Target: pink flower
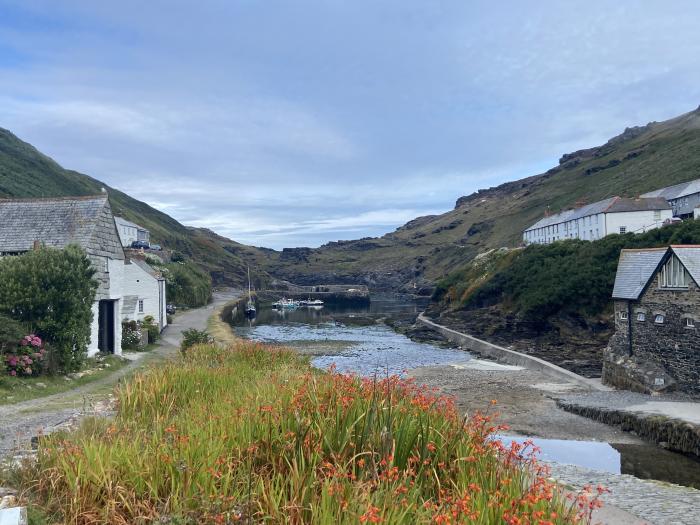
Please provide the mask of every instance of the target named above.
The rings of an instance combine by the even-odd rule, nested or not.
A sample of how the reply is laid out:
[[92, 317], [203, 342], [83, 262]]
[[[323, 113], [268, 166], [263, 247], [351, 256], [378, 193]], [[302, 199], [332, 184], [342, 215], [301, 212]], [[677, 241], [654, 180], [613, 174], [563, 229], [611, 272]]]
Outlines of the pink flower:
[[16, 376], [17, 374], [15, 370], [11, 370], [10, 373], [11, 376]]
[[26, 336], [25, 338], [21, 340], [20, 344], [22, 345], [20, 346], [27, 346], [29, 343], [29, 341]]

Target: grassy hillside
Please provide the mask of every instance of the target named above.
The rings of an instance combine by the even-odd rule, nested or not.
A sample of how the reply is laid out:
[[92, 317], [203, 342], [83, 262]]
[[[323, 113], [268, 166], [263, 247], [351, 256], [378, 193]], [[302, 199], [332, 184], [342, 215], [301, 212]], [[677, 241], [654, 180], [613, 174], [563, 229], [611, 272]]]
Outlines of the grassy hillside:
[[402, 287], [408, 291], [419, 290], [465, 264], [480, 252], [504, 246], [518, 246], [522, 230], [542, 217], [547, 207], [554, 211], [574, 206], [579, 201], [593, 202], [612, 195], [633, 196], [661, 187], [700, 177], [700, 109], [667, 121], [629, 129], [601, 146], [564, 155], [558, 165], [545, 173], [477, 192], [458, 200], [455, 209], [441, 215], [418, 218], [386, 236], [344, 242], [330, 243], [316, 250], [288, 250], [271, 263], [271, 270], [291, 280], [302, 282], [322, 274], [328, 281], [361, 280], [377, 287]]
[[[255, 264], [261, 260], [260, 253], [254, 248], [245, 247], [207, 231], [189, 229], [171, 217], [87, 175], [65, 169], [30, 145], [20, 140], [8, 130], [0, 128], [0, 197], [43, 197], [99, 194], [102, 188], [107, 189], [114, 214], [140, 224], [151, 231], [152, 242], [156, 242], [181, 253], [211, 275], [215, 284], [241, 285], [246, 280], [246, 263]], [[259, 281], [268, 279], [265, 272], [254, 266], [254, 271]], [[226, 249], [229, 245], [238, 249]], [[248, 259], [245, 263], [242, 256]]]

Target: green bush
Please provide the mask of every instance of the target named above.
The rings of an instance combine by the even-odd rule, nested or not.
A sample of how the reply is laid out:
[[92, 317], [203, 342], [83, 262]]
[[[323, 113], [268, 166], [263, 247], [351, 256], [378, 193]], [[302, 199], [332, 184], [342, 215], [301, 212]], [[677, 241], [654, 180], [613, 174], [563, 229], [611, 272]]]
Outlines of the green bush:
[[160, 337], [160, 328], [153, 317], [149, 315], [142, 320], [141, 327], [146, 329], [148, 333], [148, 343], [151, 344], [156, 342]]
[[23, 324], [8, 316], [0, 314], [0, 357], [9, 350], [14, 350], [18, 342], [27, 334], [27, 330]]
[[26, 325], [31, 333], [35, 333], [51, 345], [52, 371], [68, 372], [78, 370], [84, 360], [90, 339], [90, 329], [93, 315], [91, 310], [98, 284], [94, 277], [94, 271], [84, 251], [75, 245], [62, 250], [47, 248], [38, 249], [19, 256], [0, 259], [0, 313]]
[[193, 328], [183, 331], [183, 339], [181, 343], [181, 350], [184, 354], [190, 348], [196, 345], [201, 344], [208, 344], [213, 342], [212, 338], [206, 330], [199, 330]]
[[[680, 224], [663, 227], [643, 234], [610, 235], [597, 241], [570, 240], [557, 242], [547, 245], [532, 245], [518, 252], [516, 256], [506, 260], [508, 264], [498, 266], [491, 275], [476, 284], [465, 277], [474, 275], [473, 263], [445, 279], [438, 286], [435, 297], [439, 300], [457, 300], [455, 306], [459, 308], [477, 308], [501, 304], [529, 319], [542, 321], [557, 313], [580, 315], [590, 317], [599, 315], [609, 308], [620, 251], [625, 248], [648, 248], [666, 246], [672, 244], [700, 244], [700, 221], [686, 221]], [[473, 287], [467, 295], [459, 292], [469, 287]]]
[[206, 273], [197, 267], [194, 263], [188, 261], [186, 262], [176, 262], [164, 265], [162, 273], [166, 280], [167, 293], [168, 301], [178, 305], [192, 307], [196, 307], [205, 305], [210, 301], [212, 290], [212, 284], [211, 277]]

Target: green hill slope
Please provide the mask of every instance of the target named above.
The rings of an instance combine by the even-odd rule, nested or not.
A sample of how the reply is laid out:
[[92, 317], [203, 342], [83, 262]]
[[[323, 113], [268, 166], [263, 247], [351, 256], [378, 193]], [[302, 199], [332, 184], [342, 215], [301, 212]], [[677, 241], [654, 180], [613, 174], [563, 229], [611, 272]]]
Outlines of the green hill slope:
[[171, 217], [89, 176], [64, 168], [29, 144], [22, 141], [7, 130], [0, 128], [0, 197], [43, 197], [98, 194], [103, 187], [108, 191], [110, 202], [115, 215], [121, 216], [150, 230], [152, 241], [179, 252], [212, 275], [215, 284], [242, 285], [246, 278], [246, 263], [254, 264], [255, 274], [258, 280], [267, 280], [267, 274], [256, 265], [262, 258], [259, 251], [254, 248], [246, 247], [205, 230], [187, 228]]
[[554, 211], [574, 206], [579, 201], [592, 202], [612, 195], [633, 196], [661, 187], [700, 177], [700, 108], [668, 121], [630, 128], [601, 146], [563, 155], [559, 165], [542, 174], [483, 190], [458, 200], [455, 209], [441, 215], [418, 218], [384, 237], [332, 243], [313, 250], [305, 249], [285, 250], [279, 258], [272, 260], [270, 269], [279, 275], [297, 282], [317, 280], [319, 275], [328, 281], [359, 280], [379, 288], [400, 288], [411, 291], [427, 288], [438, 279], [469, 261], [478, 253], [503, 246], [516, 246], [520, 243], [522, 230], [542, 217], [547, 207]]

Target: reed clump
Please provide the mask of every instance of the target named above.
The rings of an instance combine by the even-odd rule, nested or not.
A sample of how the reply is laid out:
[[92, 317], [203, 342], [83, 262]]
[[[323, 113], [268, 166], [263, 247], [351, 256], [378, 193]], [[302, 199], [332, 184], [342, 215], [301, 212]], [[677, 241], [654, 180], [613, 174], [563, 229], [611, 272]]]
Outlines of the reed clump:
[[479, 523], [546, 524], [584, 523], [594, 503], [582, 498], [572, 503], [563, 498], [530, 453], [532, 447], [516, 445], [505, 447], [489, 437], [497, 429], [488, 416], [460, 417], [451, 400], [398, 377], [367, 379], [312, 370], [306, 361], [290, 351], [241, 340], [227, 349], [213, 344], [194, 348], [178, 361], [163, 363], [117, 388], [118, 414], [113, 420], [86, 420], [76, 432], [54, 434], [41, 440], [36, 464], [24, 472], [25, 488], [48, 515], [60, 516], [61, 522], [82, 524], [185, 523]]

